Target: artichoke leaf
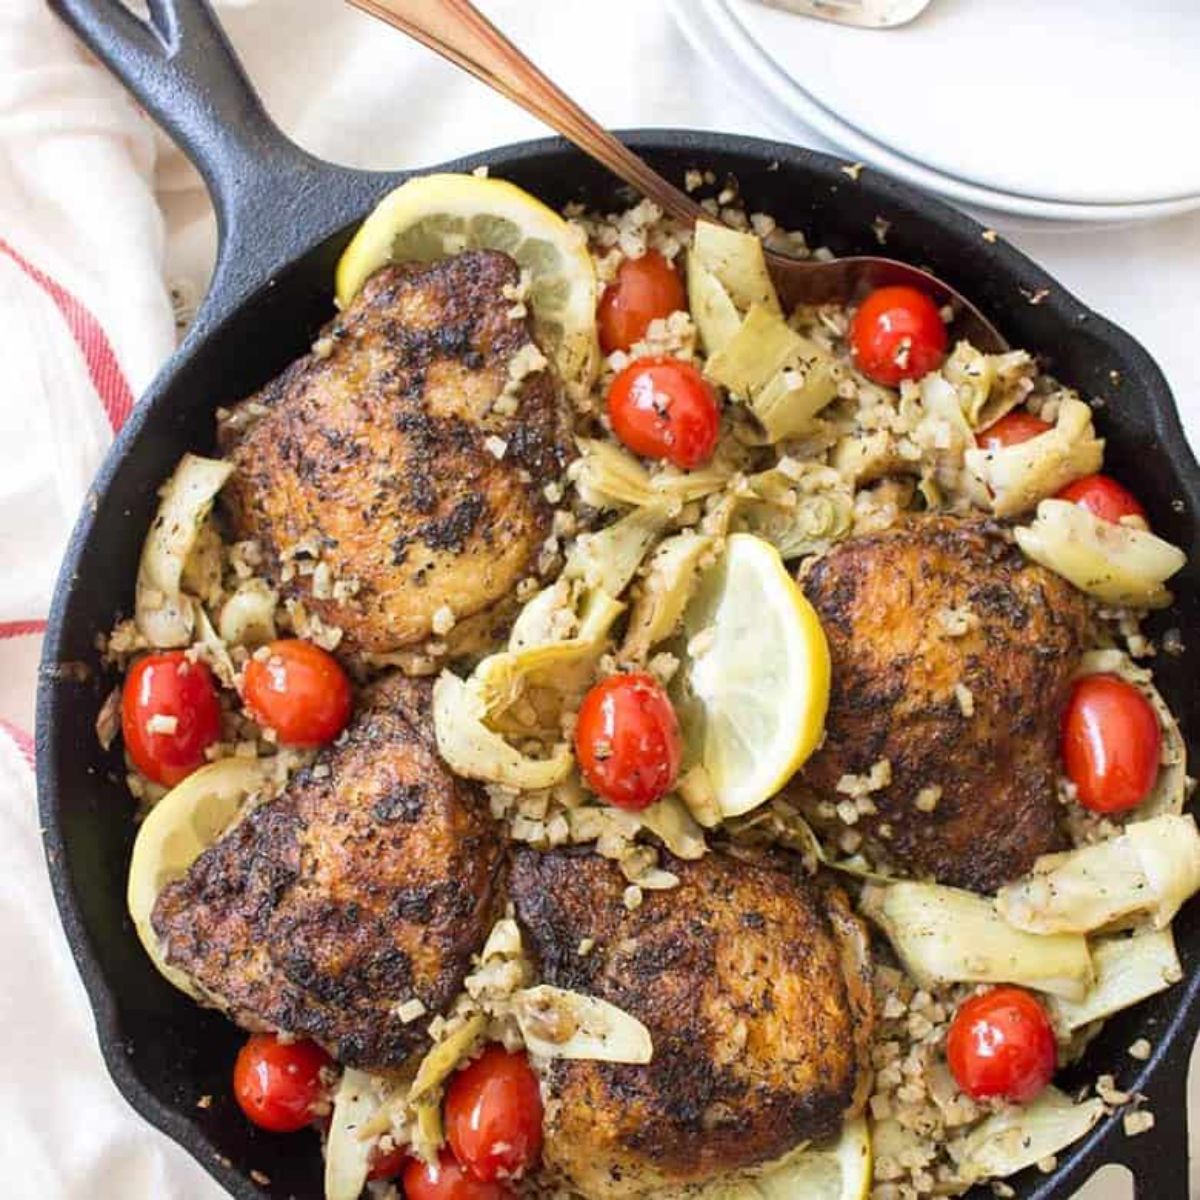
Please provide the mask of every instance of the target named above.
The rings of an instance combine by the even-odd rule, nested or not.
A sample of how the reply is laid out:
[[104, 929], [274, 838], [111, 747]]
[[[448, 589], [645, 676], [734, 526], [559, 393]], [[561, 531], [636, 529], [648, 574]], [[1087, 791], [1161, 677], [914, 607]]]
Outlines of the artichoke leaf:
[[667, 516], [675, 516], [684, 504], [721, 490], [733, 475], [733, 468], [724, 462], [721, 453], [706, 467], [691, 471], [678, 471], [672, 468], [661, 469], [652, 476], [634, 457], [612, 443], [597, 439], [578, 438], [577, 443], [580, 454], [567, 471], [580, 497], [585, 503], [602, 510], [637, 506], [666, 507]]
[[1091, 947], [1097, 980], [1080, 1001], [1075, 1002], [1052, 996], [1050, 1006], [1060, 1030], [1069, 1032], [1110, 1016], [1136, 1004], [1181, 980], [1183, 975], [1170, 928], [1157, 931], [1143, 932], [1131, 937], [1122, 935], [1097, 939]]
[[964, 460], [967, 471], [989, 490], [992, 512], [999, 517], [1015, 516], [1032, 509], [1041, 501], [1054, 495], [1074, 479], [1100, 471], [1105, 443], [1095, 436], [1090, 407], [1075, 397], [1069, 396], [1061, 401], [1056, 423], [1052, 428], [1023, 442], [995, 449], [972, 447], [965, 451]]
[[696, 325], [705, 354], [710, 356], [716, 353], [733, 337], [741, 323], [741, 314], [715, 274], [705, 265], [697, 254], [689, 253], [687, 265], [687, 286], [689, 307]]
[[1080, 934], [1039, 935], [1011, 926], [991, 900], [962, 890], [934, 884], [899, 881], [886, 884], [869, 883], [863, 890], [859, 908], [879, 926], [914, 979], [926, 986], [956, 982], [1013, 983], [1080, 1001], [1095, 979], [1086, 939]]
[[229, 645], [240, 645], [253, 648], [271, 641], [276, 638], [275, 614], [279, 596], [263, 579], [253, 578], [242, 582], [223, 604], [218, 614], [217, 626], [222, 640]]
[[598, 587], [584, 593], [577, 634], [569, 638], [526, 645], [515, 651], [503, 651], [483, 659], [475, 668], [469, 684], [483, 701], [484, 721], [489, 729], [512, 736], [558, 736], [563, 706], [580, 697], [590, 683], [596, 662], [605, 649], [609, 632], [625, 606]]
[[999, 890], [996, 905], [1006, 921], [1015, 928], [1038, 934], [1094, 932], [1148, 913], [1155, 928], [1166, 928], [1182, 904], [1200, 888], [1200, 834], [1191, 815], [1166, 814], [1129, 824], [1121, 835], [1105, 841], [1038, 858], [1030, 874]]
[[1057, 498], [1040, 501], [1033, 524], [1013, 530], [1016, 541], [1027, 557], [1068, 580], [1081, 590], [1111, 604], [1151, 608], [1166, 607], [1173, 598], [1164, 583], [1187, 563], [1183, 551], [1146, 530], [1102, 520], [1081, 506]]
[[655, 498], [647, 469], [633, 457], [612, 443], [600, 439], [578, 438], [579, 456], [567, 470], [580, 497], [586, 504], [601, 510], [651, 503]]
[[774, 313], [780, 312], [780, 303], [768, 270], [762, 244], [755, 234], [738, 231], [709, 220], [703, 220], [696, 223], [690, 255], [716, 279], [739, 312], [746, 313], [756, 304]]
[[160, 492], [160, 504], [142, 548], [135, 589], [135, 621], [139, 630], [151, 645], [161, 648], [185, 646], [190, 643], [194, 629], [195, 613], [190, 599], [182, 593], [185, 568], [201, 536], [216, 496], [232, 472], [232, 464], [225, 462], [186, 453]]
[[654, 1055], [651, 1036], [644, 1024], [620, 1008], [599, 998], [547, 985], [539, 985], [517, 993], [514, 1003], [514, 1013], [529, 1052], [543, 1057], [636, 1064], [648, 1064]]
[[451, 769], [461, 776], [523, 790], [541, 790], [562, 782], [572, 770], [573, 758], [566, 744], [558, 744], [549, 758], [539, 759], [523, 754], [485, 723], [487, 708], [485, 700], [478, 690], [448, 671], [444, 671], [434, 686], [433, 705], [435, 734], [440, 755]]
[[434, 1044], [421, 1061], [408, 1093], [408, 1103], [415, 1105], [442, 1086], [468, 1055], [482, 1036], [487, 1024], [487, 1018], [481, 1011], [470, 1015], [458, 1028]]
[[588, 588], [597, 588], [613, 597], [619, 597], [633, 579], [643, 560], [670, 520], [666, 502], [660, 500], [658, 504], [648, 504], [633, 510], [599, 531], [579, 534], [568, 556], [563, 573], [566, 579], [580, 578]]
[[661, 840], [671, 854], [683, 860], [695, 860], [703, 857], [708, 850], [702, 829], [678, 796], [670, 795], [641, 811], [638, 815], [642, 825]]
[[1029, 1105], [1005, 1107], [979, 1124], [960, 1142], [952, 1144], [951, 1153], [957, 1161], [963, 1179], [973, 1182], [990, 1178], [1004, 1178], [1058, 1153], [1090, 1131], [1105, 1113], [1105, 1106], [1098, 1097], [1077, 1103], [1053, 1086], [1048, 1086]]
[[961, 409], [973, 430], [986, 429], [1024, 401], [1032, 390], [1036, 366], [1029, 354], [1021, 350], [995, 355], [984, 354], [966, 341], [959, 341], [941, 368], [941, 375], [956, 388]]
[[705, 373], [750, 407], [771, 443], [809, 430], [816, 414], [836, 396], [838, 369], [831, 356], [817, 344], [791, 328], [779, 313], [757, 304], [748, 313], [735, 334], [706, 362]]
[[325, 1200], [358, 1200], [368, 1180], [373, 1143], [359, 1136], [359, 1131], [379, 1110], [381, 1103], [372, 1075], [353, 1068], [346, 1068], [334, 1095], [332, 1117], [325, 1149]]
[[645, 658], [654, 646], [672, 636], [677, 629], [699, 576], [701, 563], [715, 545], [715, 539], [692, 531], [686, 531], [663, 541], [651, 556], [646, 574], [632, 608], [621, 656], [624, 661], [639, 661]]
[[773, 544], [785, 560], [822, 552], [849, 534], [852, 528], [854, 508], [853, 493], [836, 470], [818, 463], [785, 460], [785, 464], [751, 477], [748, 481], [751, 497], [739, 497], [733, 528], [751, 532]]

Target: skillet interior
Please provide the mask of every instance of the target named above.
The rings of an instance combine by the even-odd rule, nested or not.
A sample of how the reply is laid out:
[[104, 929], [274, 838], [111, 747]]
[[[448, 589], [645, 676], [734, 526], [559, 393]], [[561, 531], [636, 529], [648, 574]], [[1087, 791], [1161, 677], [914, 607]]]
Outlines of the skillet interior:
[[[93, 499], [73, 535], [51, 614], [39, 700], [38, 743], [39, 796], [51, 873], [65, 927], [96, 1013], [104, 1056], [119, 1088], [140, 1112], [182, 1144], [236, 1196], [320, 1197], [321, 1167], [315, 1138], [279, 1138], [251, 1129], [229, 1095], [229, 1071], [241, 1036], [223, 1018], [204, 1012], [161, 980], [142, 953], [124, 909], [125, 872], [134, 831], [119, 746], [105, 756], [93, 734], [96, 711], [114, 681], [100, 671], [93, 640], [120, 612], [129, 613], [138, 552], [161, 483], [183, 451], [211, 449], [214, 408], [255, 390], [309, 346], [319, 325], [331, 315], [333, 265], [351, 230], [345, 229], [301, 256], [168, 367], [123, 433], [100, 474]], [[637, 150], [676, 181], [693, 165], [736, 176], [749, 203], [841, 254], [879, 249], [870, 224], [880, 215], [891, 222], [885, 252], [926, 266], [969, 294], [1015, 344], [1039, 352], [1063, 380], [1107, 402], [1097, 419], [1110, 444], [1105, 463], [1142, 498], [1156, 530], [1185, 549], [1190, 562], [1175, 582], [1179, 604], [1153, 621], [1154, 632], [1179, 628], [1188, 653], [1155, 662], [1160, 686], [1183, 724], [1193, 762], [1200, 761], [1200, 693], [1189, 684], [1200, 644], [1199, 477], [1160, 371], [1135, 342], [1087, 309], [1011, 248], [984, 240], [980, 226], [944, 205], [867, 171], [855, 182], [826, 156], [762, 141], [705, 134], [650, 132], [627, 137]], [[1129, 1141], [1111, 1119], [1065, 1156], [1053, 1177], [1027, 1172], [1020, 1195], [1068, 1197], [1104, 1161], [1126, 1161], [1157, 1198], [1188, 1195], [1177, 1160], [1185, 1143], [1183, 1085], [1200, 1010], [1200, 906], [1192, 904], [1174, 923], [1188, 982], [1110, 1023], [1073, 1077], [1081, 1082], [1105, 1071], [1148, 1095], [1159, 1125], [1153, 1134]], [[600, 208], [623, 203], [618, 188], [603, 170], [555, 140], [494, 151], [448, 167], [465, 170], [482, 163], [557, 206], [575, 199]], [[1148, 1064], [1134, 1064], [1125, 1049], [1139, 1035], [1151, 1038], [1155, 1054]], [[363, 186], [363, 210], [390, 182], [379, 175]], [[251, 1168], [270, 1178], [261, 1188], [248, 1179]], [[204, 1094], [212, 1097], [211, 1108], [195, 1107]]]

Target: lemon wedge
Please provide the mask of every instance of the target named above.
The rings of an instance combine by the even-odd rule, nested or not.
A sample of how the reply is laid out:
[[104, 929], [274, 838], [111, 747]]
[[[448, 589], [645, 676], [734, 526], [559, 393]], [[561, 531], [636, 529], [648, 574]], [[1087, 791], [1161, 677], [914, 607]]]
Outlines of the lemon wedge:
[[539, 347], [553, 359], [565, 384], [586, 388], [594, 379], [599, 360], [595, 319], [597, 283], [584, 235], [543, 203], [509, 182], [470, 175], [434, 174], [413, 178], [384, 197], [359, 228], [336, 267], [336, 294], [339, 305], [346, 308], [372, 273], [390, 261], [429, 262], [470, 249], [495, 249], [509, 254], [530, 276], [529, 301]]
[[166, 963], [150, 919], [156, 900], [165, 885], [183, 875], [193, 863], [231, 824], [248, 796], [263, 783], [262, 769], [254, 759], [228, 758], [202, 767], [177, 785], [154, 806], [143, 821], [134, 844], [127, 884], [127, 906], [142, 944], [157, 969], [174, 985], [197, 1000], [206, 1001], [193, 982], [182, 972]]
[[[846, 1122], [837, 1142], [827, 1146], [811, 1146], [791, 1153], [757, 1173], [733, 1176], [713, 1181], [685, 1193], [691, 1200], [867, 1200], [872, 1185], [873, 1171], [872, 1143], [866, 1120], [860, 1117]], [[673, 1200], [682, 1200], [683, 1190], [669, 1193]]]
[[828, 704], [831, 672], [829, 648], [818, 617], [771, 544], [748, 533], [730, 535], [722, 558], [702, 576], [683, 614], [686, 647], [676, 689], [677, 704], [690, 759], [704, 768], [722, 816], [730, 817], [750, 811], [773, 796], [819, 745]]
[[766, 1200], [796, 1200], [802, 1196], [805, 1200], [867, 1200], [871, 1189], [873, 1170], [871, 1139], [865, 1118], [847, 1121], [837, 1143], [827, 1148], [811, 1147], [780, 1167], [756, 1179], [756, 1187]]

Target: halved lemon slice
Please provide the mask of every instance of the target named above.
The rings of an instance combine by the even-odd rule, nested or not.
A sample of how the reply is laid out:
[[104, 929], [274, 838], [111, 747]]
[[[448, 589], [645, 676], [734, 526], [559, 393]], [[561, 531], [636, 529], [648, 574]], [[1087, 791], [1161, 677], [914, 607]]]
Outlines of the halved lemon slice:
[[[837, 1142], [833, 1145], [808, 1147], [790, 1154], [756, 1174], [743, 1174], [713, 1181], [689, 1193], [691, 1200], [867, 1200], [872, 1184], [873, 1168], [871, 1140], [866, 1120], [858, 1118], [846, 1122]], [[682, 1197], [681, 1191], [670, 1195]]]
[[540, 201], [507, 181], [459, 174], [432, 174], [411, 179], [385, 197], [362, 224], [336, 266], [336, 294], [339, 305], [346, 307], [372, 273], [390, 261], [429, 262], [470, 249], [495, 249], [509, 254], [531, 275], [529, 298], [538, 345], [554, 360], [565, 383], [586, 388], [594, 379], [599, 360], [595, 319], [597, 282], [584, 235]]
[[746, 813], [774, 795], [820, 744], [828, 704], [831, 672], [829, 649], [819, 619], [772, 545], [748, 533], [730, 535], [722, 558], [703, 575], [684, 613], [683, 625], [687, 648], [676, 688], [679, 710], [690, 758], [704, 768], [723, 817]]
[[810, 1148], [775, 1170], [755, 1179], [756, 1188], [768, 1200], [867, 1200], [871, 1188], [873, 1171], [871, 1139], [865, 1118], [847, 1121], [837, 1144], [826, 1148]]
[[176, 786], [154, 806], [144, 820], [135, 839], [127, 883], [127, 905], [142, 945], [158, 970], [175, 986], [202, 1002], [206, 999], [184, 973], [166, 963], [151, 923], [151, 914], [162, 887], [183, 875], [204, 850], [208, 848], [234, 821], [248, 795], [263, 785], [262, 769], [254, 759], [228, 758], [202, 767]]

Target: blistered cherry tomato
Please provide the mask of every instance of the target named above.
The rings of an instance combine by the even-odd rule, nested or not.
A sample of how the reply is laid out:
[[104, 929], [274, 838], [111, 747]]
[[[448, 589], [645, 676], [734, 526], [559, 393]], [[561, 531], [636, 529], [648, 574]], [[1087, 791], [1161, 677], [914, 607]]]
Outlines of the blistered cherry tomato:
[[385, 1152], [380, 1152], [377, 1146], [372, 1152], [369, 1162], [368, 1180], [377, 1181], [393, 1179], [400, 1175], [410, 1159], [405, 1146], [396, 1146]]
[[579, 710], [574, 739], [577, 759], [590, 787], [614, 806], [637, 811], [657, 801], [671, 789], [678, 773], [682, 752], [678, 721], [669, 697], [658, 681], [645, 672], [608, 677], [590, 689]]
[[1094, 474], [1075, 480], [1059, 491], [1056, 498], [1074, 503], [1086, 509], [1099, 519], [1118, 524], [1124, 517], [1136, 517], [1146, 522], [1146, 514], [1140, 503], [1126, 488], [1110, 477], [1100, 474]]
[[1009, 986], [996, 988], [966, 1000], [956, 1012], [947, 1035], [946, 1052], [950, 1069], [962, 1091], [974, 1099], [998, 1097], [1017, 1103], [1027, 1103], [1039, 1094], [1053, 1076], [1057, 1061], [1056, 1041], [1049, 1018], [1041, 1004], [1026, 990]]
[[487, 1181], [517, 1177], [536, 1163], [541, 1152], [543, 1107], [538, 1082], [523, 1053], [508, 1053], [502, 1046], [492, 1045], [454, 1076], [446, 1092], [444, 1114], [447, 1140], [456, 1158], [476, 1180]]
[[676, 270], [658, 251], [650, 250], [638, 259], [626, 259], [618, 269], [616, 277], [605, 289], [600, 301], [597, 314], [600, 344], [605, 355], [617, 350], [628, 350], [643, 338], [650, 322], [687, 308], [684, 286]]
[[607, 399], [608, 413], [613, 431], [622, 443], [637, 454], [651, 458], [665, 459], [681, 469], [693, 469], [707, 463], [716, 448], [719, 433], [720, 415], [715, 391], [694, 365], [666, 355], [637, 359], [617, 375], [610, 386]]
[[419, 1159], [411, 1159], [403, 1170], [403, 1189], [406, 1200], [508, 1200], [513, 1194], [510, 1188], [500, 1182], [476, 1180], [448, 1151], [442, 1151], [437, 1164], [428, 1164]]
[[886, 386], [895, 386], [904, 380], [920, 378], [941, 366], [948, 341], [946, 327], [933, 300], [923, 292], [907, 286], [889, 286], [874, 290], [860, 305], [851, 322], [849, 334], [852, 357], [857, 368], [870, 379]]
[[348, 678], [333, 656], [310, 642], [298, 639], [286, 639], [270, 643], [264, 656], [255, 655], [246, 666], [243, 691], [247, 709], [259, 723], [274, 730], [283, 744], [300, 746], [318, 746], [332, 740], [345, 726], [351, 710], [351, 691]]
[[1076, 786], [1079, 801], [1090, 810], [1104, 813], [1121, 812], [1135, 807], [1145, 799], [1156, 780], [1160, 762], [1162, 734], [1158, 718], [1148, 700], [1135, 686], [1113, 674], [1094, 674], [1077, 680], [1062, 718], [1061, 739], [1062, 756], [1067, 775]]
[[153, 781], [168, 787], [175, 785], [205, 762], [205, 748], [219, 740], [221, 730], [220, 707], [213, 677], [205, 663], [190, 661], [181, 650], [148, 655], [135, 663], [125, 679], [122, 696], [122, 731], [127, 752], [139, 771]]
[[976, 441], [979, 447], [986, 450], [997, 450], [1022, 443], [1051, 429], [1051, 425], [1030, 413], [1019, 410], [1013, 410], [977, 435]]
[[324, 1088], [319, 1073], [332, 1062], [329, 1056], [313, 1042], [304, 1040], [286, 1043], [269, 1034], [255, 1034], [249, 1038], [239, 1053], [235, 1064], [233, 1082], [235, 1097], [246, 1116], [260, 1128], [279, 1133], [295, 1132], [314, 1121], [314, 1106], [323, 1098]]

